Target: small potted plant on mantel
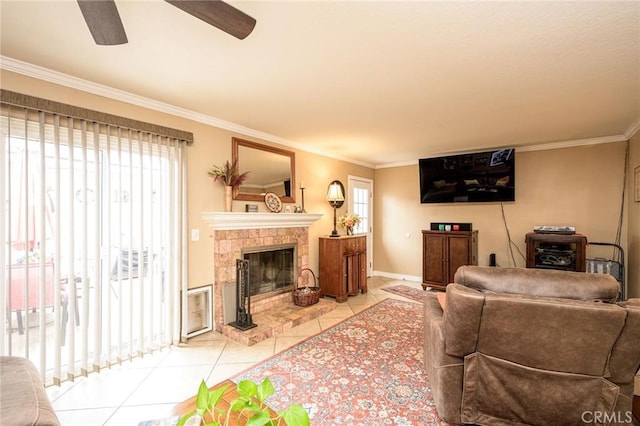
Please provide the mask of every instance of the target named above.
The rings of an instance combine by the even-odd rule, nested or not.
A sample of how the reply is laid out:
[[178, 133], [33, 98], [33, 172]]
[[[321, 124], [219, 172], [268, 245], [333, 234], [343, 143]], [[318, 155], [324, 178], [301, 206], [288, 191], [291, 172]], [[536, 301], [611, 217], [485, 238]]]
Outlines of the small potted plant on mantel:
[[232, 209], [232, 192], [245, 182], [248, 177], [249, 172], [239, 173], [238, 170], [237, 159], [231, 163], [227, 160], [222, 167], [214, 165], [209, 169], [208, 174], [214, 178], [214, 182], [219, 182], [225, 186], [225, 211], [229, 213]]

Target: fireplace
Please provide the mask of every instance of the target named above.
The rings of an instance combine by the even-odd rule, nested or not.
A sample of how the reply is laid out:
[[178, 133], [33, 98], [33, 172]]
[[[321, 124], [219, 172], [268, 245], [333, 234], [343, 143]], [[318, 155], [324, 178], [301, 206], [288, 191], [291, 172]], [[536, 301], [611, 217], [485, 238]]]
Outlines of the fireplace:
[[242, 259], [248, 261], [249, 290], [249, 294], [253, 302], [278, 294], [292, 290], [295, 284], [297, 267], [297, 255], [296, 253], [297, 243], [246, 248], [242, 249]]
[[[323, 215], [318, 214], [294, 213], [211, 212], [202, 214], [213, 232], [213, 246], [214, 324], [216, 331], [226, 333], [228, 327], [224, 327], [229, 321], [225, 320], [224, 298], [228, 288], [235, 295], [236, 259], [245, 259], [245, 255], [251, 258], [256, 249], [269, 251], [286, 250], [292, 254], [268, 254], [262, 264], [270, 264], [265, 274], [260, 273], [260, 260], [256, 261], [259, 275], [265, 275], [271, 278], [259, 285], [265, 292], [251, 297], [251, 313], [254, 314], [271, 309], [279, 304], [292, 302], [291, 291], [302, 269], [309, 267], [309, 226]], [[281, 279], [282, 271], [292, 275], [286, 280]], [[277, 279], [273, 279], [274, 271]]]

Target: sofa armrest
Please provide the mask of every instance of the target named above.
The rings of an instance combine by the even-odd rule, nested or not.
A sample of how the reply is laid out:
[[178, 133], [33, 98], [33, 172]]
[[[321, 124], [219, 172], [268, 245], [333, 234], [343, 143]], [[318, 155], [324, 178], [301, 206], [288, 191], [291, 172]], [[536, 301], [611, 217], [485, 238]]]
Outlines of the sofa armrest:
[[480, 292], [462, 285], [453, 283], [447, 286], [446, 295], [446, 309], [444, 312], [445, 341], [447, 354], [461, 358], [476, 351], [479, 333], [481, 316], [484, 303], [484, 295]]
[[3, 426], [24, 425], [57, 426], [59, 422], [48, 398], [38, 372], [33, 364], [26, 358], [7, 356], [1, 356], [0, 361], [0, 412]]
[[425, 335], [424, 344], [424, 359], [428, 382], [437, 411], [441, 419], [453, 423], [460, 423], [464, 366], [462, 358], [449, 355], [445, 350], [444, 327], [444, 312], [434, 293], [427, 292], [424, 302], [424, 331]]
[[620, 385], [625, 384], [629, 384], [632, 389], [634, 378], [634, 372], [639, 371], [640, 365], [640, 298], [619, 303], [619, 305], [627, 311], [627, 315], [624, 327], [613, 348], [611, 353], [609, 362], [610, 380]]

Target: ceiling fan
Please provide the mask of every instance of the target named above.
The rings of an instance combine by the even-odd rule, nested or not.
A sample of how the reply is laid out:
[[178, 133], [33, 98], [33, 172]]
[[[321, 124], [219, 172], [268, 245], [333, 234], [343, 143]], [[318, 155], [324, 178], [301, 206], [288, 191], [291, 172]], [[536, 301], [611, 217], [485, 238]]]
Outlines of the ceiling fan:
[[[256, 20], [243, 12], [220, 0], [165, 0], [166, 2], [239, 39], [244, 39], [251, 33], [255, 26]], [[126, 44], [128, 40], [114, 0], [77, 0], [86, 23], [97, 45], [113, 45]]]

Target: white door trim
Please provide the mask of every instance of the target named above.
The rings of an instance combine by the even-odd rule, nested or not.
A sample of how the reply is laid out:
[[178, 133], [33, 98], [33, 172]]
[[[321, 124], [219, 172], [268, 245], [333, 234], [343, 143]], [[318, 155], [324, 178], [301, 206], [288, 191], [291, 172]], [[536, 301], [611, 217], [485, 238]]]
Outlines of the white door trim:
[[373, 180], [371, 179], [352, 175], [348, 175], [347, 190], [348, 195], [347, 198], [349, 212], [354, 212], [353, 203], [354, 198], [353, 195], [353, 188], [362, 188], [367, 189], [369, 193], [368, 206], [368, 229], [365, 234], [367, 237], [367, 276], [373, 276]]

